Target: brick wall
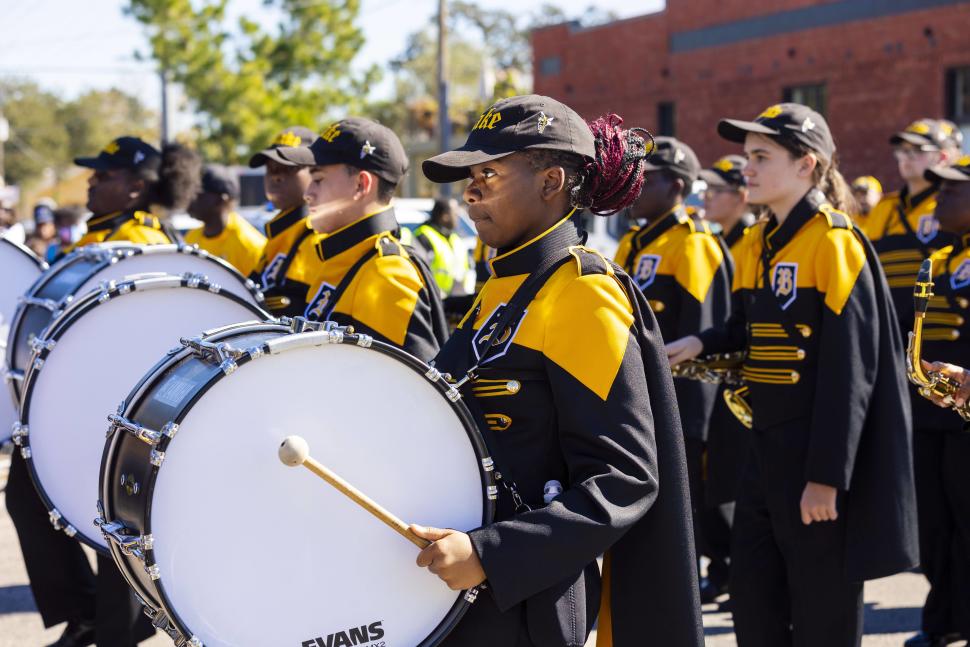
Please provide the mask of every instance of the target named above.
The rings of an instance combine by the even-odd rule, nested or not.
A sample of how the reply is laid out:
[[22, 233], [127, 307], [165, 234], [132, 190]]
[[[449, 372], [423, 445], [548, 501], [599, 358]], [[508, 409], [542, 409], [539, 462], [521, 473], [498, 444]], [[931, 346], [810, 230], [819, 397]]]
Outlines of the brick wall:
[[[897, 184], [895, 166], [887, 140], [890, 134], [922, 116], [944, 116], [944, 70], [959, 65], [969, 65], [970, 2], [945, 6], [671, 53], [670, 35], [778, 10], [827, 3], [808, 0], [668, 0], [668, 10], [584, 30], [562, 24], [534, 32], [533, 47], [536, 64], [535, 91], [561, 99], [588, 118], [609, 111], [620, 113], [628, 124], [657, 128], [657, 102], [676, 101], [676, 135], [694, 148], [705, 165], [737, 147], [716, 137], [715, 126], [720, 117], [752, 118], [767, 106], [781, 101], [784, 86], [825, 83], [827, 95], [827, 118], [835, 135], [846, 176], [874, 174], [890, 187]], [[547, 57], [559, 57], [559, 74], [543, 75], [538, 64]]]

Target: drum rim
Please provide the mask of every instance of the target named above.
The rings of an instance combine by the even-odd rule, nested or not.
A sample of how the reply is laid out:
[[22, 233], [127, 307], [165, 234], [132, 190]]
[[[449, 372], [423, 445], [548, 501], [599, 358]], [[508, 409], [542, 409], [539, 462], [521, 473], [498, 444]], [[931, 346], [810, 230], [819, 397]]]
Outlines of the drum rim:
[[[139, 278], [123, 281], [102, 283], [100, 290], [93, 290], [73, 301], [55, 318], [50, 321], [42, 333], [42, 340], [56, 342], [82, 317], [104, 303], [127, 295], [145, 291], [143, 286], [150, 285], [155, 289], [191, 288], [225, 297], [251, 310], [255, 316], [265, 319], [269, 317], [268, 313], [229, 290], [213, 291], [207, 281], [195, 282], [182, 275], [166, 275], [161, 277]], [[59, 510], [47, 493], [35, 468], [32, 450], [24, 454], [23, 449], [30, 449], [30, 433], [21, 438], [20, 449], [33, 485], [49, 514], [56, 511], [60, 516], [58, 520], [62, 531], [102, 554], [107, 554], [106, 548], [87, 536], [94, 533], [83, 531], [81, 525], [74, 523]], [[42, 348], [32, 352], [23, 380], [18, 423], [29, 428], [30, 404], [35, 384], [46, 360], [53, 348]], [[35, 365], [39, 359], [42, 365]], [[178, 279], [178, 284], [174, 283], [173, 279]]]
[[[476, 452], [483, 504], [482, 526], [490, 524], [495, 519], [496, 503], [488, 494], [489, 487], [495, 485], [493, 472], [485, 467], [483, 460], [491, 457], [474, 416], [461, 399], [453, 400], [448, 397], [449, 387], [443, 380], [430, 378], [428, 364], [398, 348], [365, 335], [346, 333], [339, 343], [350, 345], [360, 345], [357, 340], [363, 337], [370, 339], [366, 349], [375, 350], [397, 358], [433, 385], [459, 418], [470, 442]], [[464, 593], [460, 593], [452, 606], [432, 632], [417, 647], [434, 647], [449, 634], [467, 611], [470, 604]], [[154, 597], [159, 603], [156, 613], [161, 612], [166, 616], [170, 627], [179, 632], [186, 641], [195, 636], [174, 607], [164, 585], [164, 577], [160, 576], [152, 581]], [[124, 402], [124, 416], [139, 406], [148, 390], [156, 381], [149, 379], [162, 374], [167, 367], [194, 353], [190, 348], [184, 348], [181, 352], [173, 354], [154, 368]], [[153, 465], [144, 486], [145, 498], [141, 519], [145, 535], [152, 535], [151, 514], [154, 491], [160, 467]], [[171, 422], [179, 425], [198, 400], [228, 374], [220, 371], [200, 385]], [[121, 440], [112, 437], [105, 445], [99, 479], [103, 498], [99, 503], [103, 508], [105, 520], [110, 521], [105, 501], [109, 500], [106, 476], [110, 455]], [[110, 552], [125, 578], [129, 579], [131, 563], [121, 555], [113, 542], [109, 542]], [[246, 325], [239, 324], [232, 330], [219, 330], [206, 337], [205, 341], [216, 341], [245, 332]], [[261, 353], [255, 356], [249, 352], [237, 360], [237, 370], [262, 355], [268, 354], [265, 341], [260, 345]], [[146, 569], [155, 564], [153, 550], [146, 550], [143, 564]], [[284, 327], [285, 334], [301, 334], [283, 322], [292, 320], [283, 318], [276, 325]], [[171, 439], [164, 436], [158, 446], [159, 451], [166, 452]], [[248, 325], [254, 327], [271, 322]]]
[[[127, 241], [109, 241], [105, 243], [95, 243], [75, 249], [50, 265], [44, 264], [44, 270], [23, 295], [27, 297], [34, 296], [65, 268], [83, 259], [89, 258], [95, 261], [87, 278], [101, 271], [106, 267], [129, 257], [166, 252], [187, 254], [211, 260], [229, 272], [249, 293], [260, 308], [265, 308], [265, 298], [258, 285], [222, 258], [213, 255], [195, 245], [187, 245], [183, 243], [169, 243], [150, 245], [141, 245]], [[7, 348], [15, 348], [26, 310], [31, 307], [40, 307], [19, 303], [11, 320], [7, 338]], [[8, 380], [8, 388], [15, 401], [20, 403], [22, 390], [15, 379]], [[14, 353], [7, 353], [4, 359], [4, 368], [8, 373], [17, 370], [12, 364]], [[45, 328], [52, 323], [58, 313], [53, 310]], [[60, 304], [61, 312], [71, 305], [72, 301]], [[72, 293], [64, 296], [80, 297], [85, 296]], [[23, 368], [25, 379], [27, 368]], [[25, 249], [29, 254], [34, 255], [30, 250]]]
[[43, 271], [49, 267], [48, 263], [31, 249], [25, 245], [11, 240], [7, 238], [0, 236], [0, 244], [5, 244], [13, 247], [36, 263], [37, 266]]

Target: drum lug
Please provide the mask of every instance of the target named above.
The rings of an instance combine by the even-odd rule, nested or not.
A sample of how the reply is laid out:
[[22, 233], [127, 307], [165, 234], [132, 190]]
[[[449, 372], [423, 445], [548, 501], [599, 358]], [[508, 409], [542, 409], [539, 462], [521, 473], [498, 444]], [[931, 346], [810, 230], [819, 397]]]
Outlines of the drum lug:
[[51, 351], [56, 345], [56, 340], [51, 339], [49, 340], [39, 337], [34, 337], [30, 343], [31, 348], [33, 352], [38, 353], [44, 351]]
[[479, 585], [479, 586], [468, 589], [463, 596], [465, 601], [470, 604], [472, 604], [476, 601], [479, 594], [481, 588], [484, 588], [484, 585]]
[[217, 343], [208, 342], [200, 337], [193, 338], [181, 338], [180, 343], [203, 360], [213, 359], [217, 362], [225, 375], [231, 375], [238, 367], [237, 360], [248, 354], [253, 357], [252, 350], [246, 351], [234, 348], [225, 342]]
[[17, 446], [23, 446], [24, 440], [29, 436], [29, 429], [28, 425], [23, 424], [19, 421], [12, 424], [12, 442]]
[[[166, 423], [160, 431], [156, 431], [148, 429], [130, 421], [120, 414], [109, 414], [108, 419], [110, 424], [108, 436], [113, 435], [115, 429], [122, 429], [140, 440], [153, 447], [157, 447], [161, 440], [166, 437], [170, 439], [177, 433], [179, 426], [173, 422]], [[159, 460], [159, 466], [162, 460]]]
[[[462, 397], [460, 391], [452, 384], [448, 383], [446, 378], [445, 382], [447, 390], [445, 396], [453, 403], [458, 402]], [[425, 374], [426, 378], [434, 384], [446, 376], [433, 366], [430, 366], [428, 370]]]
[[202, 641], [194, 635], [188, 639], [177, 629], [163, 610], [156, 610], [146, 605], [144, 611], [152, 622], [153, 627], [165, 633], [174, 643], [176, 647], [204, 647]]
[[53, 300], [27, 296], [22, 296], [18, 298], [18, 303], [29, 306], [35, 306], [44, 308], [52, 312], [56, 311], [61, 306], [58, 302]]
[[5, 382], [8, 383], [14, 381], [22, 383], [24, 379], [24, 372], [21, 370], [14, 369], [4, 370], [3, 377]]
[[357, 341], [357, 346], [364, 348], [368, 348], [372, 347], [373, 339], [371, 336], [364, 334], [358, 334]]
[[161, 466], [165, 458], [165, 453], [152, 449], [150, 456], [150, 462], [153, 466], [157, 467]]
[[32, 366], [35, 371], [39, 371], [43, 368], [45, 361], [41, 357], [36, 357], [33, 362]]
[[[107, 522], [102, 516], [94, 520], [94, 524], [99, 528], [107, 541], [115, 545], [124, 555], [134, 557], [145, 563], [147, 551], [152, 550], [154, 540], [152, 534], [142, 535], [133, 535], [126, 532], [127, 528], [119, 522]], [[146, 571], [151, 575], [150, 567], [146, 564]], [[156, 573], [159, 567], [152, 565]], [[151, 579], [158, 579], [157, 576]]]

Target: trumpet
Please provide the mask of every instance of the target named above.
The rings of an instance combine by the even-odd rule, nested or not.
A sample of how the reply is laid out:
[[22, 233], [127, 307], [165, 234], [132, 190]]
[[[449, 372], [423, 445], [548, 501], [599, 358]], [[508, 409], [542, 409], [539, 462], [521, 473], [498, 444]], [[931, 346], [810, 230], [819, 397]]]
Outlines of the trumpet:
[[921, 362], [921, 354], [923, 325], [929, 302], [933, 296], [932, 263], [931, 259], [925, 259], [922, 264], [914, 288], [915, 315], [913, 329], [909, 334], [906, 354], [907, 374], [910, 381], [918, 387], [918, 392], [924, 397], [936, 396], [942, 398], [945, 404], [956, 411], [965, 421], [970, 421], [970, 402], [960, 406], [954, 402], [953, 397], [960, 387], [960, 383], [937, 371], [924, 371]]
[[753, 427], [753, 414], [752, 409], [746, 398], [748, 387], [743, 385], [741, 370], [747, 353], [742, 351], [733, 353], [717, 354], [698, 359], [688, 360], [671, 367], [673, 376], [682, 378], [691, 379], [711, 384], [722, 384], [741, 387], [736, 389], [724, 389], [723, 394], [724, 400], [730, 411], [748, 430]]

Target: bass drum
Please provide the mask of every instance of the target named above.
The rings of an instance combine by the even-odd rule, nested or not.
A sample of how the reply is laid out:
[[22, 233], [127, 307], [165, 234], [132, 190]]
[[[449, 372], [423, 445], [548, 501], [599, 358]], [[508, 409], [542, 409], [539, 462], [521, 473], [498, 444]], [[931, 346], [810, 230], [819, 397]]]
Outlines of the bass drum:
[[[23, 296], [48, 266], [28, 248], [0, 237], [0, 270], [4, 279], [0, 283], [0, 348], [0, 359], [6, 354], [6, 342], [10, 325], [17, 307], [19, 297]], [[17, 402], [12, 396], [0, 395], [0, 445], [10, 439], [11, 427], [18, 417]]]
[[156, 245], [142, 245], [120, 242], [85, 246], [59, 260], [35, 282], [21, 299], [8, 333], [6, 364], [8, 378], [15, 400], [20, 401], [22, 380], [31, 357], [31, 340], [40, 334], [55, 317], [75, 299], [98, 287], [102, 282], [122, 279], [126, 276], [151, 272], [160, 272], [176, 275], [194, 275], [207, 278], [210, 283], [239, 296], [254, 305], [262, 305], [262, 295], [253, 283], [224, 261], [192, 246], [170, 244]]
[[201, 331], [239, 321], [266, 320], [270, 315], [240, 297], [206, 282], [167, 275], [108, 283], [76, 300], [32, 343], [35, 353], [24, 380], [20, 423], [14, 426], [13, 436], [55, 527], [106, 553], [105, 539], [92, 523], [98, 496], [98, 477], [104, 442], [105, 416], [154, 363], [184, 337], [196, 335]]
[[130, 394], [120, 415], [113, 418], [101, 468], [102, 526], [114, 559], [156, 623], [180, 645], [233, 646], [360, 644], [409, 647], [437, 645], [463, 615], [471, 595], [452, 591], [436, 576], [415, 565], [416, 547], [304, 468], [284, 467], [276, 454], [283, 438], [295, 432], [305, 437], [317, 459], [405, 521], [468, 531], [492, 521], [495, 492], [491, 463], [467, 408], [433, 369], [400, 350], [329, 324], [311, 324], [299, 317], [292, 322], [232, 326], [185, 342], [185, 348], [161, 361]]

